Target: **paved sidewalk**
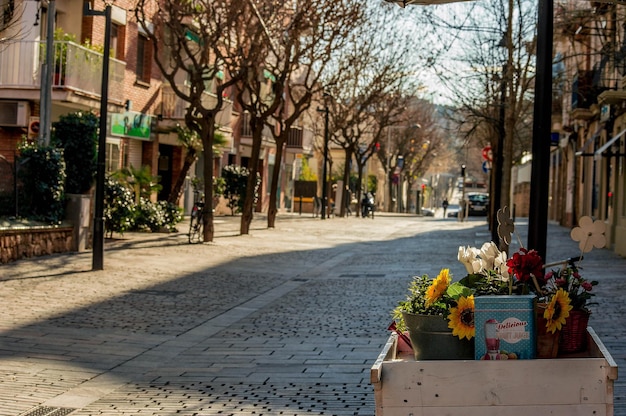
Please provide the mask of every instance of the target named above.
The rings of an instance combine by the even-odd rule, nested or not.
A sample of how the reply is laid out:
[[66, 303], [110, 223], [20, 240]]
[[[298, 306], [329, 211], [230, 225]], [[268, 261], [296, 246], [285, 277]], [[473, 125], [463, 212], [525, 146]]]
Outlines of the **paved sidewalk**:
[[[23, 260], [0, 267], [0, 297], [3, 311], [0, 320], [0, 416], [31, 415], [268, 415], [374, 415], [374, 399], [368, 371], [387, 338], [390, 313], [399, 299], [403, 298], [411, 275], [436, 272], [448, 266], [455, 277], [462, 277], [465, 269], [456, 260], [459, 245], [480, 246], [490, 235], [483, 219], [473, 218], [463, 224], [452, 218], [378, 214], [374, 220], [351, 217], [322, 220], [306, 215], [280, 215], [275, 229], [266, 229], [263, 215], [254, 220], [250, 235], [238, 237], [239, 217], [217, 217], [215, 243], [189, 246], [184, 223], [177, 234], [128, 234], [105, 245], [104, 271], [91, 271], [91, 252]], [[620, 295], [626, 293], [626, 261], [607, 250], [596, 250], [585, 256], [583, 273], [598, 277], [597, 306], [590, 322], [622, 368], [626, 359], [626, 309]], [[548, 262], [577, 254], [577, 244], [568, 239], [568, 230], [550, 224]], [[615, 415], [626, 416], [626, 383], [618, 379], [615, 395]], [[517, 223], [524, 242], [525, 221]]]

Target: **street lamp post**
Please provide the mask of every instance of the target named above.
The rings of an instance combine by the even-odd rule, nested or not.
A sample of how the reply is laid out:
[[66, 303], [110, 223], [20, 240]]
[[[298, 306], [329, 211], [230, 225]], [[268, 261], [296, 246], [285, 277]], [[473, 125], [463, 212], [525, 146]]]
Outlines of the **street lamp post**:
[[106, 20], [105, 31], [101, 88], [100, 112], [99, 135], [97, 161], [96, 184], [94, 218], [93, 245], [92, 270], [103, 270], [104, 244], [104, 193], [105, 171], [105, 157], [106, 145], [108, 93], [110, 37], [111, 37], [111, 6], [107, 5], [104, 11], [97, 11], [91, 10], [89, 2], [85, 2], [83, 13], [86, 16], [105, 16]]
[[535, 81], [535, 95], [533, 125], [533, 132], [530, 199], [529, 212], [528, 247], [536, 250], [542, 258], [546, 258], [549, 189], [548, 185], [550, 158], [551, 112], [546, 110], [551, 108], [552, 92], [552, 72], [551, 68], [552, 54], [553, 22], [553, 0], [539, 1], [538, 10], [537, 55], [537, 75]]
[[45, 58], [41, 73], [40, 106], [40, 124], [39, 143], [47, 146], [50, 144], [51, 126], [52, 85], [52, 68], [54, 64], [54, 32], [56, 11], [55, 6], [55, 0], [48, 1], [47, 21]]

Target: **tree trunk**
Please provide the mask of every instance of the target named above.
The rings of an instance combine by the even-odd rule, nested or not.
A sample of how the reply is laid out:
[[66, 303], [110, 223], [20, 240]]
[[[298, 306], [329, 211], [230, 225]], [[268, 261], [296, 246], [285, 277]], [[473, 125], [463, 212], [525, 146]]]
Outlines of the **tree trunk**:
[[251, 222], [253, 218], [253, 211], [255, 203], [255, 195], [257, 180], [258, 166], [262, 141], [263, 125], [252, 115], [250, 122], [253, 136], [249, 170], [250, 174], [247, 183], [245, 199], [243, 207], [240, 228], [240, 234], [244, 235], [249, 233]]
[[183, 166], [178, 177], [176, 182], [169, 195], [167, 202], [174, 204], [178, 204], [178, 202], [182, 194], [184, 182], [187, 175], [192, 165], [197, 159], [197, 153], [195, 149], [190, 147], [186, 149], [186, 153]]
[[340, 218], [345, 216], [345, 201], [342, 199], [346, 196], [344, 190], [349, 185], [350, 175], [350, 165], [352, 154], [350, 148], [345, 148], [345, 160], [343, 176], [343, 189], [339, 191], [342, 192], [342, 198], [339, 214]]
[[212, 242], [214, 238], [214, 226], [212, 205], [213, 195], [213, 148], [214, 126], [213, 119], [203, 119], [202, 132], [204, 170], [203, 174], [205, 193], [205, 206], [203, 212], [203, 223], [204, 227], [203, 232], [203, 238], [204, 242]]
[[283, 152], [285, 141], [282, 136], [276, 139], [276, 153], [274, 167], [272, 173], [272, 178], [268, 211], [268, 228], [275, 228], [275, 221], [278, 210], [278, 182], [279, 184]]

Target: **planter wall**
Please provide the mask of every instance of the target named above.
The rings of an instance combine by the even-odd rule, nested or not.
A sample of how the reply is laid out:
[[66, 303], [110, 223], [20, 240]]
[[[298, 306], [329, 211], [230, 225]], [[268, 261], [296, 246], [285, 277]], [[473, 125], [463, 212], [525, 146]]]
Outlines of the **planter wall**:
[[73, 227], [47, 227], [15, 229], [0, 230], [0, 264], [11, 262], [19, 259], [72, 251], [73, 241]]
[[375, 390], [376, 416], [444, 416], [519, 416], [534, 415], [575, 416], [580, 415], [613, 416], [613, 384], [617, 377], [617, 365], [590, 326], [588, 332], [588, 349], [583, 353], [554, 359], [493, 361], [457, 360], [414, 361], [412, 354], [401, 354], [397, 352], [397, 334], [392, 334], [372, 368], [370, 380]]

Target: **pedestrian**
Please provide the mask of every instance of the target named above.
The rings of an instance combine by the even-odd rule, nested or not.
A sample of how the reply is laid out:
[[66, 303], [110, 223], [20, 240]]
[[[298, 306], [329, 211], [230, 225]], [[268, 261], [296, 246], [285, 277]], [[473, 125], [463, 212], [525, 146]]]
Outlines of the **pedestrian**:
[[443, 203], [442, 201], [443, 213], [443, 217], [446, 218], [446, 212], [449, 204], [447, 198], [444, 198]]

